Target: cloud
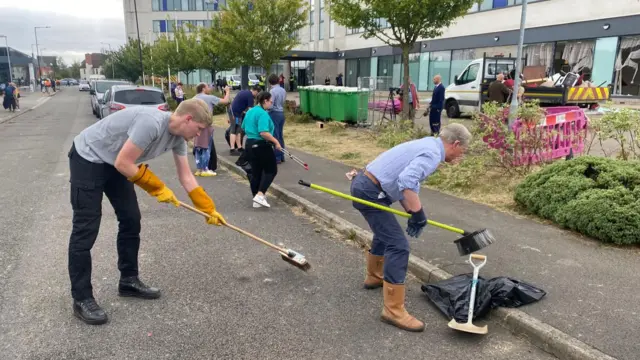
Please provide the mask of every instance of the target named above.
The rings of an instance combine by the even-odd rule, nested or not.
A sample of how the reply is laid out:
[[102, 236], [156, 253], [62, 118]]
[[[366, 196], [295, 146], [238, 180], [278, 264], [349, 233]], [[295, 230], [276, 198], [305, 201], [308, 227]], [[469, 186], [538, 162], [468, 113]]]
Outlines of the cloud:
[[35, 42], [34, 26], [50, 26], [50, 29], [37, 29], [38, 43], [42, 55], [53, 56], [61, 56], [68, 64], [75, 60], [80, 61], [84, 59], [84, 53], [99, 52], [104, 48], [108, 49], [108, 45], [100, 44], [107, 43], [114, 49], [126, 42], [124, 23], [123, 19], [106, 18], [102, 19], [95, 17], [99, 12], [87, 11], [88, 17], [76, 17], [51, 11], [34, 11], [23, 9], [2, 8], [2, 35], [8, 36], [9, 46], [30, 55], [32, 51], [32, 46]]

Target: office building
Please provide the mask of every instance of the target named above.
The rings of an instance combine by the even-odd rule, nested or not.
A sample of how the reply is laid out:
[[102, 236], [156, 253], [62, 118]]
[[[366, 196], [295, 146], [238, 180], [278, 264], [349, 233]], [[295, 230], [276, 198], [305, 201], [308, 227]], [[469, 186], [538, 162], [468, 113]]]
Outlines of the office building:
[[[637, 75], [640, 61], [640, 2], [633, 0], [602, 1], [598, 0], [529, 0], [524, 54], [527, 58], [527, 65], [544, 67], [547, 73], [555, 73], [562, 69], [588, 72], [596, 85], [611, 84], [616, 95], [640, 96], [640, 79]], [[302, 84], [324, 84], [325, 77], [329, 76], [333, 85], [339, 72], [344, 74], [345, 86], [356, 86], [358, 77], [387, 77], [393, 86], [400, 85], [402, 74], [400, 50], [388, 46], [375, 38], [363, 39], [361, 29], [348, 29], [335, 23], [331, 18], [324, 0], [309, 0], [310, 10], [308, 26], [298, 31], [299, 45], [283, 58], [277, 70], [284, 72], [287, 77], [293, 72]], [[469, 61], [484, 56], [516, 56], [522, 0], [485, 0], [479, 5], [474, 5], [464, 17], [458, 19], [436, 39], [420, 39], [410, 53], [409, 74], [420, 91], [432, 90], [432, 77], [440, 73], [446, 86], [462, 71]], [[171, 33], [176, 22], [180, 25], [188, 22], [198, 26], [207, 26], [208, 20], [224, 7], [226, 0], [137, 0], [141, 39], [152, 42], [160, 33]], [[124, 0], [126, 34], [130, 37], [137, 37], [132, 0]], [[206, 71], [202, 70], [197, 76], [206, 81]], [[382, 26], [386, 24], [385, 19], [380, 19]]]

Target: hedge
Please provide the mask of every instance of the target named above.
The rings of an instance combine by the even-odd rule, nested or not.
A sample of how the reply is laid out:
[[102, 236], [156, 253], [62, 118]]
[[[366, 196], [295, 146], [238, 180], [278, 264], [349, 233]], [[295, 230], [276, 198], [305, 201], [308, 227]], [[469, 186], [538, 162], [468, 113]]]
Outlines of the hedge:
[[529, 211], [543, 218], [551, 220], [562, 226], [608, 243], [623, 244], [640, 244], [640, 162], [616, 160], [608, 158], [585, 156], [570, 160], [554, 163], [529, 176], [515, 188], [515, 201]]

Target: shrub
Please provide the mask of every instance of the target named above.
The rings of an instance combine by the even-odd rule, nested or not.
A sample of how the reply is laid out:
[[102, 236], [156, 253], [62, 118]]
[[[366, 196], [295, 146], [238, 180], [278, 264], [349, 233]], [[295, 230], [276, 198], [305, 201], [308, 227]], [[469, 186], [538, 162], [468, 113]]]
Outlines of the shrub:
[[[593, 143], [597, 140], [605, 156], [614, 156], [622, 160], [640, 159], [640, 111], [626, 108], [618, 109], [614, 109], [610, 101], [607, 105], [612, 110], [601, 117], [593, 117], [591, 120], [591, 138], [587, 145], [587, 153], [590, 153]], [[619, 149], [612, 151], [607, 151], [603, 143], [609, 139], [613, 140], [618, 145]]]
[[598, 157], [585, 156], [568, 161], [558, 162], [548, 166], [536, 173], [528, 176], [516, 189], [514, 198], [516, 202], [524, 207], [530, 212], [553, 221], [562, 226], [608, 243], [623, 244], [640, 244], [640, 161], [624, 161]]
[[287, 121], [290, 121], [294, 123], [298, 123], [303, 124], [315, 122], [312, 116], [308, 113], [296, 113], [288, 111], [285, 112], [285, 117]]
[[375, 128], [373, 132], [371, 133], [376, 141], [378, 146], [385, 148], [391, 148], [404, 142], [425, 137], [428, 136], [428, 132], [422, 128], [415, 128], [413, 122], [409, 120], [402, 120], [404, 121], [390, 122], [382, 124]]

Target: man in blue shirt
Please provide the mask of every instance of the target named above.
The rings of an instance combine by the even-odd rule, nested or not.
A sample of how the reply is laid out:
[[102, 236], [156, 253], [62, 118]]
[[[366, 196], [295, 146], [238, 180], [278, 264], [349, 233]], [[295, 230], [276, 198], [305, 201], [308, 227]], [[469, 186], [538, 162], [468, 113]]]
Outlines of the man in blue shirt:
[[432, 135], [436, 135], [440, 132], [441, 117], [441, 113], [443, 109], [444, 105], [445, 93], [445, 88], [441, 81], [441, 75], [436, 75], [433, 80], [435, 85], [432, 96], [432, 100], [430, 105], [429, 120]]
[[[408, 235], [418, 238], [428, 221], [418, 195], [423, 181], [436, 170], [441, 162], [454, 162], [464, 154], [471, 140], [471, 134], [464, 125], [454, 123], [443, 128], [438, 138], [428, 137], [403, 143], [381, 154], [353, 179], [351, 190], [352, 196], [386, 206], [398, 201], [411, 216], [406, 231]], [[408, 331], [424, 331], [424, 323], [416, 319], [407, 312], [404, 306], [405, 292], [404, 284], [408, 265], [410, 246], [394, 214], [354, 202], [353, 206], [365, 217], [374, 235], [370, 251], [367, 255], [367, 275], [363, 285], [367, 289], [374, 289], [382, 286], [384, 303], [381, 320]]]
[[[243, 152], [242, 143], [242, 122], [247, 111], [254, 106], [255, 98], [260, 91], [259, 85], [255, 85], [251, 90], [242, 90], [236, 95], [231, 104], [231, 108], [232, 116], [229, 120], [230, 126], [230, 139], [229, 143], [231, 148], [230, 153], [232, 155], [236, 155]], [[235, 144], [236, 148], [233, 148]]]
[[[275, 128], [273, 135], [279, 142], [282, 148], [285, 148], [285, 143], [283, 137], [283, 130], [285, 121], [284, 110], [284, 106], [286, 98], [286, 90], [280, 86], [278, 76], [272, 73], [267, 80], [271, 86], [270, 92], [272, 96], [272, 100], [273, 104], [269, 112], [272, 120], [274, 122]], [[275, 152], [276, 161], [278, 164], [285, 161], [283, 152], [279, 150], [274, 150]]]

